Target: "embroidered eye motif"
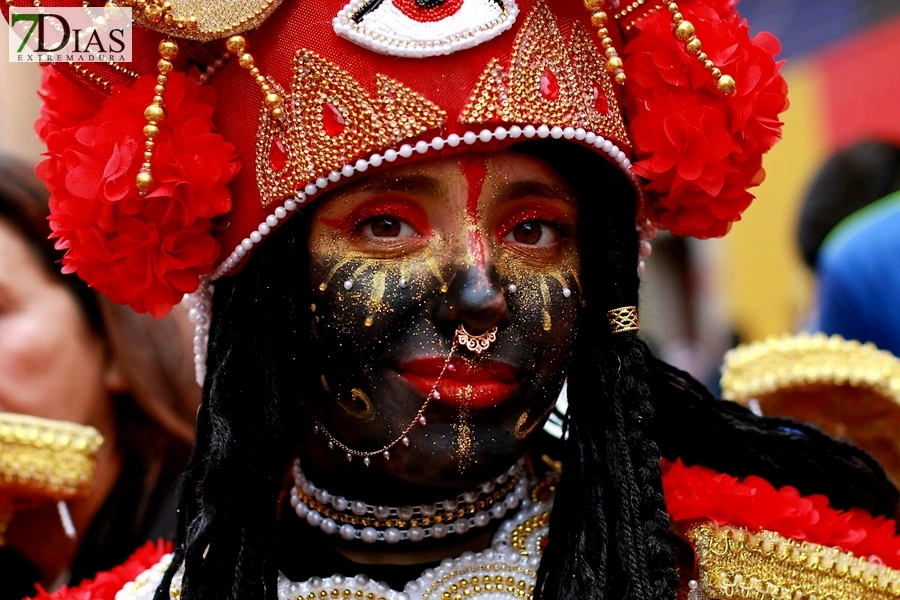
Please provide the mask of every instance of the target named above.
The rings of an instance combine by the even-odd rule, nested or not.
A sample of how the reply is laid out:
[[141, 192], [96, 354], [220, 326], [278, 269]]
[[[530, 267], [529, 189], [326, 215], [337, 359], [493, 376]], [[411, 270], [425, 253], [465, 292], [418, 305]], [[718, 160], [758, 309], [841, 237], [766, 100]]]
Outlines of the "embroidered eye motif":
[[512, 27], [519, 12], [515, 0], [352, 0], [338, 14], [333, 21], [335, 32], [340, 36], [377, 53], [408, 57], [424, 57], [450, 54], [457, 51], [476, 46], [497, 36]]

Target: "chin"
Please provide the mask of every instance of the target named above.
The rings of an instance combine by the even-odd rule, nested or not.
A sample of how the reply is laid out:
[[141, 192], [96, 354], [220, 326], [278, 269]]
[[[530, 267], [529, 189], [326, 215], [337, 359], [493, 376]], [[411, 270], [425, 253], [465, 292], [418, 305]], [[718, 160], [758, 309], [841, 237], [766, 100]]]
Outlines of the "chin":
[[457, 425], [453, 424], [429, 422], [426, 428], [418, 428], [410, 433], [411, 444], [409, 448], [397, 449], [388, 462], [379, 461], [378, 468], [391, 477], [405, 483], [436, 488], [461, 489], [471, 488], [499, 475], [512, 466], [527, 451], [527, 440], [518, 440], [506, 429], [484, 428], [473, 433], [471, 450], [462, 453], [457, 443]]

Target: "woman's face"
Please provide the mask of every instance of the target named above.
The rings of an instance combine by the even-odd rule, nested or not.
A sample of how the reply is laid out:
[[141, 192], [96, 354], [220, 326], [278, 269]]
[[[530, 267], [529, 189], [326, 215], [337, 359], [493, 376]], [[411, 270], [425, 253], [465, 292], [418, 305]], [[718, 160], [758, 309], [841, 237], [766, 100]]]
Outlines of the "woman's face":
[[[334, 437], [355, 450], [377, 450], [397, 439], [411, 423], [434, 387], [440, 395], [425, 410], [426, 425], [417, 424], [408, 432], [409, 447], [402, 443], [391, 449], [390, 460], [373, 456], [370, 466], [408, 482], [429, 485], [462, 486], [475, 484], [511, 465], [541, 426], [561, 390], [580, 307], [578, 241], [575, 236], [578, 207], [570, 187], [546, 162], [508, 152], [445, 159], [384, 171], [349, 184], [322, 201], [315, 214], [309, 240], [314, 304], [308, 308], [312, 322], [314, 367], [319, 378], [307, 400], [314, 415]], [[448, 360], [458, 326], [475, 336], [497, 329], [496, 340], [481, 355], [459, 346]], [[328, 439], [320, 434], [314, 443], [325, 445]]]
[[8, 222], [0, 219], [0, 412], [11, 412], [95, 426], [104, 431], [112, 421], [112, 405], [107, 390], [111, 380], [102, 339], [93, 332], [78, 303], [70, 291], [45, 269], [20, 235]]

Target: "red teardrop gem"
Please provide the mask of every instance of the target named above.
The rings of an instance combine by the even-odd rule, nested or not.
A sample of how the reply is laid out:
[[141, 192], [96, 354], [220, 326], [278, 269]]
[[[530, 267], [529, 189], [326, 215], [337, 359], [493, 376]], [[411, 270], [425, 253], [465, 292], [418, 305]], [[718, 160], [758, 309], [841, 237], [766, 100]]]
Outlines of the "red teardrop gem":
[[542, 552], [545, 550], [549, 542], [549, 536], [545, 535], [542, 539], [540, 543], [540, 548]]
[[322, 104], [323, 112], [323, 126], [326, 133], [331, 137], [339, 135], [345, 130], [346, 126], [345, 119], [336, 106], [328, 102]]
[[609, 105], [605, 94], [602, 89], [598, 84], [594, 84], [593, 88], [594, 102], [594, 106], [598, 113], [603, 114], [607, 114], [609, 111]]
[[276, 136], [272, 141], [269, 152], [269, 163], [273, 170], [279, 172], [285, 168], [287, 163], [287, 153], [281, 139]]
[[543, 71], [540, 80], [540, 90], [542, 95], [549, 100], [557, 100], [559, 93], [559, 84], [556, 75], [548, 68]]

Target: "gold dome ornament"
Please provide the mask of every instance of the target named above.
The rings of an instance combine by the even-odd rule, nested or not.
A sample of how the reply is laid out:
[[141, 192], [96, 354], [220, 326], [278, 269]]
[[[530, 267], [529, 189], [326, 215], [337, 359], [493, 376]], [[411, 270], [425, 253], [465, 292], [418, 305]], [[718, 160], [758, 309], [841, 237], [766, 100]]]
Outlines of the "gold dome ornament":
[[870, 343], [864, 344], [835, 335], [805, 334], [772, 337], [764, 341], [739, 346], [726, 354], [721, 379], [723, 398], [757, 408], [765, 415], [790, 418], [814, 424], [831, 435], [846, 439], [875, 456], [895, 482], [900, 481], [900, 359]]
[[133, 8], [133, 17], [136, 22], [150, 29], [178, 38], [203, 42], [226, 38], [233, 35], [247, 32], [258, 27], [278, 8], [283, 0], [118, 0], [116, 4]]

